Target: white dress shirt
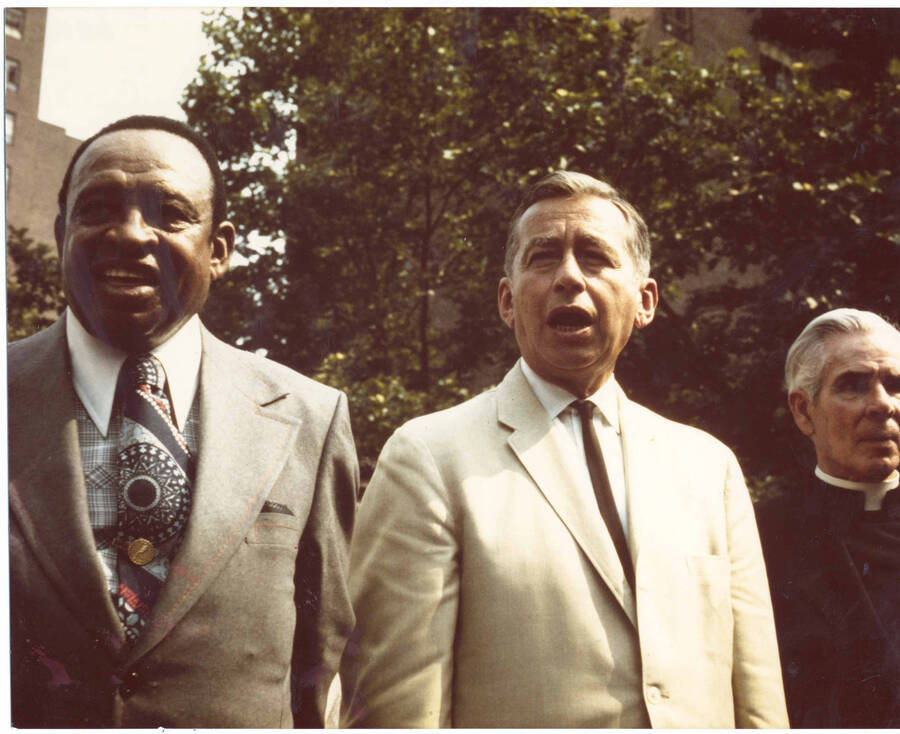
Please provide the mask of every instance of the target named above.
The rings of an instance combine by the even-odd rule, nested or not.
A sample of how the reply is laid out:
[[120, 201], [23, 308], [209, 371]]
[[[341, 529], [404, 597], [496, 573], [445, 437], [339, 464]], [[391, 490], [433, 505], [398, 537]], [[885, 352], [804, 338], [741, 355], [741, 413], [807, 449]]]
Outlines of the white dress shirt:
[[[626, 539], [628, 538], [628, 512], [624, 468], [624, 461], [618, 412], [617, 385], [613, 376], [600, 389], [585, 399], [594, 403], [599, 409], [593, 412], [592, 422], [600, 443], [614, 501]], [[581, 460], [576, 468], [576, 473], [580, 479], [577, 491], [585, 493], [595, 502], [595, 495], [587, 463], [580, 420], [576, 409], [568, 406], [578, 398], [567, 390], [538, 376], [524, 359], [520, 359], [522, 370], [528, 383], [554, 423], [563, 427], [567, 436], [571, 439], [577, 455]]]
[[[66, 333], [73, 374], [73, 383], [75, 391], [98, 430], [106, 438], [113, 406], [118, 375], [128, 353], [101, 341], [89, 333], [71, 310], [66, 311]], [[195, 314], [168, 340], [150, 351], [161, 361], [165, 371], [176, 425], [183, 430], [199, 384], [199, 371], [202, 352], [199, 317]]]

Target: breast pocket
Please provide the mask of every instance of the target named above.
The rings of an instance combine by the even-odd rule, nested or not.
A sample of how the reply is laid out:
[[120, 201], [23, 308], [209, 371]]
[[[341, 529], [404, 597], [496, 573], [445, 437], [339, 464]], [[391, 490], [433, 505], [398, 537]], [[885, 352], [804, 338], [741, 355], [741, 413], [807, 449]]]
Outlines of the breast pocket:
[[252, 545], [285, 546], [293, 549], [297, 549], [302, 529], [300, 521], [296, 516], [273, 512], [260, 513], [256, 521], [245, 539], [246, 543]]

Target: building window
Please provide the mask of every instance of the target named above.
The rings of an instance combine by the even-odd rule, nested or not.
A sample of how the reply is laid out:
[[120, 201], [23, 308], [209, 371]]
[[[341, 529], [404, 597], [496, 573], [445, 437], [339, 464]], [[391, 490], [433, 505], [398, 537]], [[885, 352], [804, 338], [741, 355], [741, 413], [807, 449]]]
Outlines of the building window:
[[6, 35], [19, 39], [23, 39], [25, 19], [25, 10], [16, 8], [7, 8], [5, 11], [5, 31]]
[[13, 143], [15, 122], [15, 114], [8, 111], [5, 114], [5, 141], [7, 145], [11, 145]]
[[770, 56], [760, 55], [760, 69], [768, 87], [782, 94], [786, 94], [791, 91], [793, 74], [791, 69]]
[[682, 8], [674, 7], [662, 9], [662, 20], [665, 31], [687, 44], [693, 44], [693, 25], [692, 10], [689, 8]]
[[759, 65], [767, 84], [770, 88], [781, 93], [789, 93], [792, 88], [793, 75], [792, 68], [794, 61], [789, 54], [777, 46], [761, 41], [759, 45], [760, 58]]
[[17, 91], [20, 86], [21, 67], [19, 61], [10, 57], [6, 57], [6, 91]]

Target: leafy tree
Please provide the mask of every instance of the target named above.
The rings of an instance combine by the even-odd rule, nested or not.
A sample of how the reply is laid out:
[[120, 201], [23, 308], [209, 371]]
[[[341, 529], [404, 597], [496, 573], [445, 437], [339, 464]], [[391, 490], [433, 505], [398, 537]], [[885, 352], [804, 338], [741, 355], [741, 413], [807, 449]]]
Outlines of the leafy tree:
[[55, 252], [49, 247], [27, 236], [27, 229], [8, 225], [7, 230], [7, 337], [9, 341], [26, 337], [51, 324], [63, 308], [63, 299], [59, 269], [59, 262]]
[[225, 306], [206, 315], [218, 332], [349, 391], [363, 466], [370, 469], [383, 439], [405, 418], [458, 401], [500, 376], [517, 352], [496, 314], [496, 284], [501, 272], [506, 223], [526, 182], [561, 166], [609, 178], [643, 212], [654, 234], [654, 273], [664, 289], [657, 322], [632, 340], [616, 374], [631, 395], [667, 414], [711, 430], [734, 448], [760, 491], [784, 485], [799, 465], [779, 381], [786, 347], [812, 315], [845, 303], [898, 317], [897, 137], [898, 77], [893, 71], [869, 91], [818, 90], [798, 67], [791, 94], [777, 95], [736, 51], [719, 69], [698, 69], [678, 46], [664, 43], [650, 59], [633, 54], [636, 26], [611, 23], [600, 9], [250, 9], [219, 14], [205, 26], [215, 45], [183, 100], [189, 121], [206, 132], [226, 164], [231, 210], [240, 230], [272, 238], [283, 246], [260, 252], [243, 243], [249, 262], [225, 289]]

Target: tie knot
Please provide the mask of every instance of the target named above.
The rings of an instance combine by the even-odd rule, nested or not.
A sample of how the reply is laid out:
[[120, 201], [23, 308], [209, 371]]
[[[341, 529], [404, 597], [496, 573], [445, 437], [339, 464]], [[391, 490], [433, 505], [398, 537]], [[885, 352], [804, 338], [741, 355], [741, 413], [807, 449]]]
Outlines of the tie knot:
[[164, 368], [158, 359], [151, 354], [130, 355], [123, 365], [121, 373], [125, 385], [132, 388], [147, 384], [152, 390], [162, 391], [164, 387], [166, 378]]
[[590, 421], [592, 418], [595, 405], [592, 401], [583, 399], [575, 400], [569, 405], [574, 407], [581, 419]]

